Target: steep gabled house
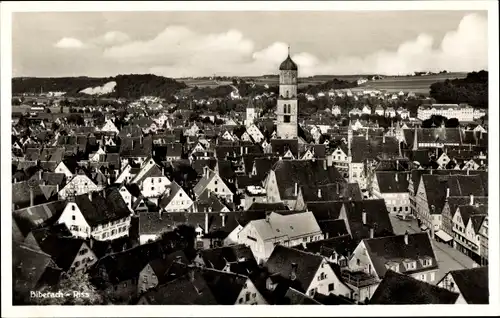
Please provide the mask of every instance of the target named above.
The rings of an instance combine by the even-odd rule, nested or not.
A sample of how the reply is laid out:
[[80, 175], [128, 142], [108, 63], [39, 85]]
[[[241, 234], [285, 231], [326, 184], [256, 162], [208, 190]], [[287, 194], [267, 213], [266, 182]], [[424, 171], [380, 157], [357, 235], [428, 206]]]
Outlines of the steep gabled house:
[[359, 297], [358, 301], [363, 301], [367, 298], [370, 299], [378, 284], [389, 270], [404, 274], [425, 282], [434, 283], [438, 265], [428, 233], [419, 233], [409, 234], [407, 233], [403, 235], [389, 236], [362, 240], [355, 249], [349, 261], [349, 268], [353, 273], [362, 272], [376, 278], [368, 291], [364, 293], [359, 293]]
[[292, 247], [303, 243], [321, 240], [323, 239], [323, 234], [314, 216], [311, 212], [307, 212], [285, 215], [272, 212], [263, 219], [253, 220], [246, 224], [244, 228], [239, 232], [237, 240], [239, 244], [244, 244], [250, 247], [257, 262], [261, 263], [266, 261], [272, 253], [274, 248], [279, 244]]
[[213, 193], [229, 202], [233, 202], [233, 196], [234, 194], [222, 178], [219, 173], [218, 166], [213, 170], [205, 166], [202, 178], [198, 182], [195, 186], [193, 190], [196, 198], [199, 198], [206, 189], [211, 193]]
[[488, 266], [484, 267], [480, 267], [468, 269], [457, 270], [453, 270], [447, 273], [437, 284], [437, 286], [448, 290], [459, 295], [457, 303], [466, 304], [489, 304], [489, 293]]
[[92, 193], [71, 197], [62, 213], [58, 218], [57, 223], [64, 223], [75, 237], [89, 238], [92, 237], [97, 240], [110, 240], [128, 235], [131, 218], [131, 213], [129, 209], [117, 189], [110, 189], [103, 192], [104, 196], [99, 193]]
[[323, 185], [332, 184], [338, 182], [343, 182], [343, 179], [335, 167], [328, 166], [325, 160], [308, 161], [298, 160], [281, 160], [276, 163], [268, 174], [264, 182], [264, 186], [266, 190], [268, 201], [269, 203], [281, 202], [285, 203], [291, 210], [298, 210], [303, 209], [303, 202], [301, 202], [299, 192], [299, 185], [305, 184], [306, 185], [310, 184]]
[[86, 173], [82, 171], [79, 173], [75, 174], [59, 192], [59, 197], [64, 199], [70, 196], [76, 196], [86, 194], [97, 191], [101, 191], [102, 187], [94, 183], [91, 179]]
[[325, 295], [333, 294], [336, 295], [341, 295], [347, 298], [352, 298], [352, 290], [343, 280], [340, 274], [340, 269], [335, 265], [328, 263], [325, 258], [319, 255], [301, 251], [296, 249], [278, 245], [274, 250], [265, 264], [265, 267], [271, 276], [268, 279], [268, 284], [271, 289], [279, 288], [280, 284], [278, 278], [285, 281], [298, 291], [313, 298], [317, 293]]
[[369, 305], [440, 305], [462, 304], [458, 294], [432, 284], [418, 280], [409, 276], [400, 274], [390, 270], [386, 275], [375, 292], [370, 300]]
[[474, 202], [474, 196], [471, 195], [469, 204], [458, 206], [452, 218], [453, 226], [454, 247], [470, 257], [477, 262], [480, 263], [480, 258], [481, 252], [480, 250], [481, 244], [479, 231], [483, 221], [488, 215], [488, 205], [480, 205]]
[[375, 197], [380, 199], [384, 199], [388, 210], [391, 213], [406, 214], [410, 214], [410, 205], [408, 187], [409, 183], [410, 173], [395, 171], [376, 171], [374, 181], [372, 185], [372, 192]]
[[141, 192], [144, 197], [148, 198], [161, 196], [165, 191], [167, 187], [171, 182], [164, 174], [163, 168], [160, 169], [159, 165], [156, 164], [152, 158], [150, 158], [143, 162], [141, 166], [140, 171], [130, 181], [130, 183], [138, 185]]
[[181, 187], [174, 181], [166, 186], [165, 190], [162, 196], [159, 200], [158, 206], [162, 211], [169, 212], [180, 212], [189, 211], [193, 203], [193, 201], [182, 187]]
[[87, 242], [83, 239], [71, 237], [71, 233], [66, 227], [65, 236], [60, 233], [52, 233], [48, 228], [43, 228], [32, 231], [26, 238], [25, 243], [31, 246], [36, 246], [42, 251], [50, 255], [58, 267], [64, 272], [70, 275], [74, 273], [87, 271], [97, 260], [96, 256], [90, 248]]

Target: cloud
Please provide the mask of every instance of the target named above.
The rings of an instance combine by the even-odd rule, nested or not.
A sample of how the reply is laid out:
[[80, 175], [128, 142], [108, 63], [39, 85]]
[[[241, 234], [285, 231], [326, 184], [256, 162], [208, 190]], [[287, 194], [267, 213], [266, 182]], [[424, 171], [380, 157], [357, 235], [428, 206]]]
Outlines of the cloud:
[[55, 47], [60, 48], [67, 49], [71, 48], [72, 49], [77, 48], [81, 48], [84, 46], [83, 42], [75, 38], [67, 37], [62, 37], [58, 42], [54, 44]]
[[[114, 62], [142, 67], [145, 71], [172, 77], [215, 75], [258, 75], [276, 73], [279, 64], [287, 55], [287, 44], [280, 42], [273, 43], [259, 50], [253, 41], [247, 38], [239, 30], [230, 30], [226, 32], [214, 34], [197, 33], [183, 26], [169, 26], [152, 39], [144, 41], [130, 41], [127, 37], [116, 34], [109, 35], [110, 39], [120, 39], [123, 43], [113, 45], [105, 49], [103, 53], [104, 57]], [[365, 74], [376, 73], [389, 75], [394, 74], [407, 74], [416, 71], [467, 71], [487, 69], [488, 42], [486, 17], [471, 13], [463, 18], [456, 29], [447, 33], [439, 45], [435, 46], [436, 39], [426, 34], [420, 34], [415, 38], [400, 44], [396, 50], [388, 51], [378, 51], [365, 56], [338, 56], [324, 61], [309, 52], [299, 52], [291, 56], [299, 66], [300, 76], [309, 76], [319, 74]]]
[[103, 35], [91, 40], [91, 42], [100, 45], [115, 45], [124, 43], [130, 41], [130, 37], [125, 33], [120, 31], [111, 31], [107, 32]]

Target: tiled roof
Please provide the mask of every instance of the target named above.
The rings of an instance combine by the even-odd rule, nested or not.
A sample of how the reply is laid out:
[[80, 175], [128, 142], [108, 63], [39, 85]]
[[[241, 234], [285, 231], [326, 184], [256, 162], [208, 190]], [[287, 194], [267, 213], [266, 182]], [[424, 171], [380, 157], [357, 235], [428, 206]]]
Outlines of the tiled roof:
[[[23, 182], [12, 183], [12, 203], [16, 205], [16, 209], [28, 207], [30, 206], [30, 190], [29, 181], [21, 181]], [[34, 205], [45, 203], [47, 201], [41, 189], [39, 184], [35, 183], [33, 185]]]
[[299, 148], [298, 139], [272, 139], [271, 141], [272, 153], [274, 154], [278, 154], [279, 156], [283, 156], [288, 152], [286, 151], [290, 150], [294, 157], [297, 159], [297, 158], [299, 154]]
[[[307, 184], [301, 186], [302, 194], [305, 202], [318, 201], [325, 201], [348, 200], [362, 200], [362, 195], [358, 183], [347, 183], [343, 180], [332, 184], [318, 186], [314, 184]], [[319, 196], [321, 193], [321, 197]]]
[[17, 210], [13, 212], [13, 218], [16, 222], [23, 235], [27, 236], [29, 232], [59, 217], [63, 211], [66, 206], [66, 201], [61, 200], [42, 204], [26, 208]]
[[305, 250], [312, 253], [318, 253], [326, 257], [332, 256], [332, 252], [334, 251], [338, 254], [342, 255], [347, 258], [351, 256], [356, 247], [356, 242], [348, 235], [344, 235], [323, 240], [312, 242], [306, 243]]
[[352, 139], [351, 149], [352, 157], [352, 162], [359, 163], [363, 162], [367, 159], [373, 160], [378, 157], [387, 158], [400, 157], [399, 152], [399, 144], [398, 140], [394, 137], [385, 137], [385, 143], [383, 137], [369, 136], [368, 141], [365, 136], [353, 136]]
[[96, 192], [92, 193], [92, 200], [89, 199], [89, 195], [87, 194], [80, 195], [75, 197], [75, 202], [88, 224], [93, 227], [102, 224], [121, 219], [130, 216], [130, 211], [116, 187], [110, 190], [106, 190], [106, 197], [104, 198], [100, 193]]
[[319, 267], [323, 260], [322, 256], [297, 250], [297, 249], [286, 247], [281, 245], [277, 245], [265, 264], [265, 266], [270, 274], [276, 274], [287, 280], [291, 280], [292, 264], [296, 265], [295, 273], [296, 275], [295, 283], [298, 290], [304, 293], [310, 285]]
[[275, 163], [273, 169], [276, 176], [276, 180], [280, 194], [281, 199], [287, 199], [294, 198], [295, 184], [299, 185], [314, 184], [319, 186], [333, 184], [339, 182], [345, 181], [336, 168], [332, 166], [328, 167], [323, 160], [310, 161], [302, 160], [282, 160]]
[[246, 210], [249, 211], [264, 211], [268, 212], [277, 211], [289, 210], [288, 206], [281, 202], [273, 203], [269, 203], [255, 202]]
[[168, 283], [160, 286], [147, 292], [141, 296], [147, 304], [152, 305], [216, 305], [218, 304], [214, 296], [210, 290], [206, 285], [206, 283], [199, 270], [195, 270], [193, 280], [190, 279], [188, 274]]
[[381, 193], [408, 193], [409, 177], [409, 172], [377, 171], [376, 176], [379, 188]]
[[233, 305], [237, 303], [237, 300], [240, 293], [247, 281], [248, 277], [242, 275], [209, 269], [204, 269], [206, 270], [202, 270], [202, 275], [208, 287], [214, 296], [216, 300], [219, 305]]
[[450, 275], [452, 276], [454, 281], [456, 285], [460, 291], [460, 293], [468, 304], [489, 304], [489, 293], [488, 266], [484, 267], [479, 267], [470, 269], [456, 270], [450, 271]]
[[240, 262], [253, 261], [255, 266], [257, 265], [251, 250], [249, 247], [241, 244], [235, 245], [216, 248], [201, 250], [199, 252], [204, 262], [206, 267], [213, 268], [218, 270], [222, 270], [229, 263], [236, 263]]
[[[431, 269], [437, 269], [438, 265], [428, 233], [417, 233], [407, 234], [408, 244], [405, 243], [405, 235], [389, 236], [363, 240], [378, 277], [382, 279], [388, 270], [386, 266], [389, 262], [396, 262], [399, 266], [399, 272], [410, 273], [422, 271], [427, 271]], [[417, 263], [415, 269], [407, 270], [403, 263], [406, 259]], [[425, 258], [429, 258], [433, 260], [431, 266], [424, 267], [419, 260]]]
[[[375, 200], [369, 200], [346, 202], [344, 204], [346, 215], [348, 228], [352, 237], [357, 241], [370, 237], [370, 228], [374, 228], [374, 237], [379, 237], [393, 235], [394, 233], [391, 222], [388, 214], [384, 199], [377, 199]], [[364, 210], [366, 213], [366, 224], [363, 224], [362, 215]]]
[[13, 245], [12, 255], [13, 281], [13, 286], [15, 290], [26, 291], [33, 290], [40, 286], [40, 281], [48, 267], [57, 268], [50, 256], [50, 255], [34, 249], [26, 245], [14, 242]]
[[149, 262], [162, 257], [164, 254], [167, 255], [173, 251], [164, 249], [159, 242], [154, 242], [152, 243], [144, 244], [121, 252], [108, 255], [99, 260], [95, 265], [95, 269], [100, 268], [105, 268], [107, 274], [110, 282], [114, 284], [134, 278], [139, 278], [139, 274]]
[[307, 235], [313, 235], [320, 234], [321, 230], [314, 216], [311, 212], [307, 212], [284, 215], [272, 212], [267, 219], [263, 219], [252, 221], [252, 224], [258, 233], [259, 237], [263, 240], [266, 241], [274, 238], [283, 237], [289, 240]]
[[396, 273], [392, 271], [388, 271], [386, 275], [375, 291], [375, 292], [370, 300], [370, 304], [377, 305], [414, 305], [437, 304], [455, 304], [456, 301], [459, 295], [444, 289], [416, 279], [406, 275]]
[[322, 201], [320, 202], [307, 202], [307, 210], [312, 212], [318, 222], [329, 220], [335, 220], [339, 218], [340, 213], [343, 206], [343, 201]]

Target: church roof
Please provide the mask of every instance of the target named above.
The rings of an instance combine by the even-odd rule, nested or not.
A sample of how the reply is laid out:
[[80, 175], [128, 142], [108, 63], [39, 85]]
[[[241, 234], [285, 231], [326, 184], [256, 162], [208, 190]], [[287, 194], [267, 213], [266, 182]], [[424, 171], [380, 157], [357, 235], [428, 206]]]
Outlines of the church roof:
[[282, 62], [279, 68], [280, 72], [282, 70], [290, 70], [297, 71], [298, 69], [297, 64], [291, 59], [290, 55], [288, 55], [286, 60]]

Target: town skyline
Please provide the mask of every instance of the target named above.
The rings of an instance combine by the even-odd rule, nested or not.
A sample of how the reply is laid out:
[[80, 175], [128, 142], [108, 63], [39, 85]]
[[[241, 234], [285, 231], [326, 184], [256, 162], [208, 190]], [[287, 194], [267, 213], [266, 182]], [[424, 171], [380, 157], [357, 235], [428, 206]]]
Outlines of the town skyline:
[[[152, 74], [175, 78], [213, 76], [260, 76], [272, 73], [278, 63], [287, 53], [287, 47], [291, 45], [291, 56], [301, 68], [300, 77], [320, 75], [363, 75], [367, 74], [404, 75], [419, 71], [432, 71], [467, 72], [488, 69], [487, 57], [487, 15], [482, 11], [409, 11], [397, 12], [175, 12], [151, 12], [65, 13], [16, 13], [13, 17], [13, 77], [66, 77], [77, 76], [104, 77], [122, 74]], [[31, 34], [36, 26], [37, 44], [44, 50], [34, 50]], [[283, 28], [271, 28], [272, 23], [288, 26]], [[366, 31], [363, 21], [371, 25], [370, 32]], [[86, 23], [92, 24], [93, 28], [83, 28]], [[57, 28], [50, 22], [58, 20]], [[147, 20], [148, 26], [138, 22]], [[129, 25], [141, 25], [133, 29]], [[324, 38], [333, 39], [325, 43]], [[127, 25], [126, 21], [137, 22]]]

